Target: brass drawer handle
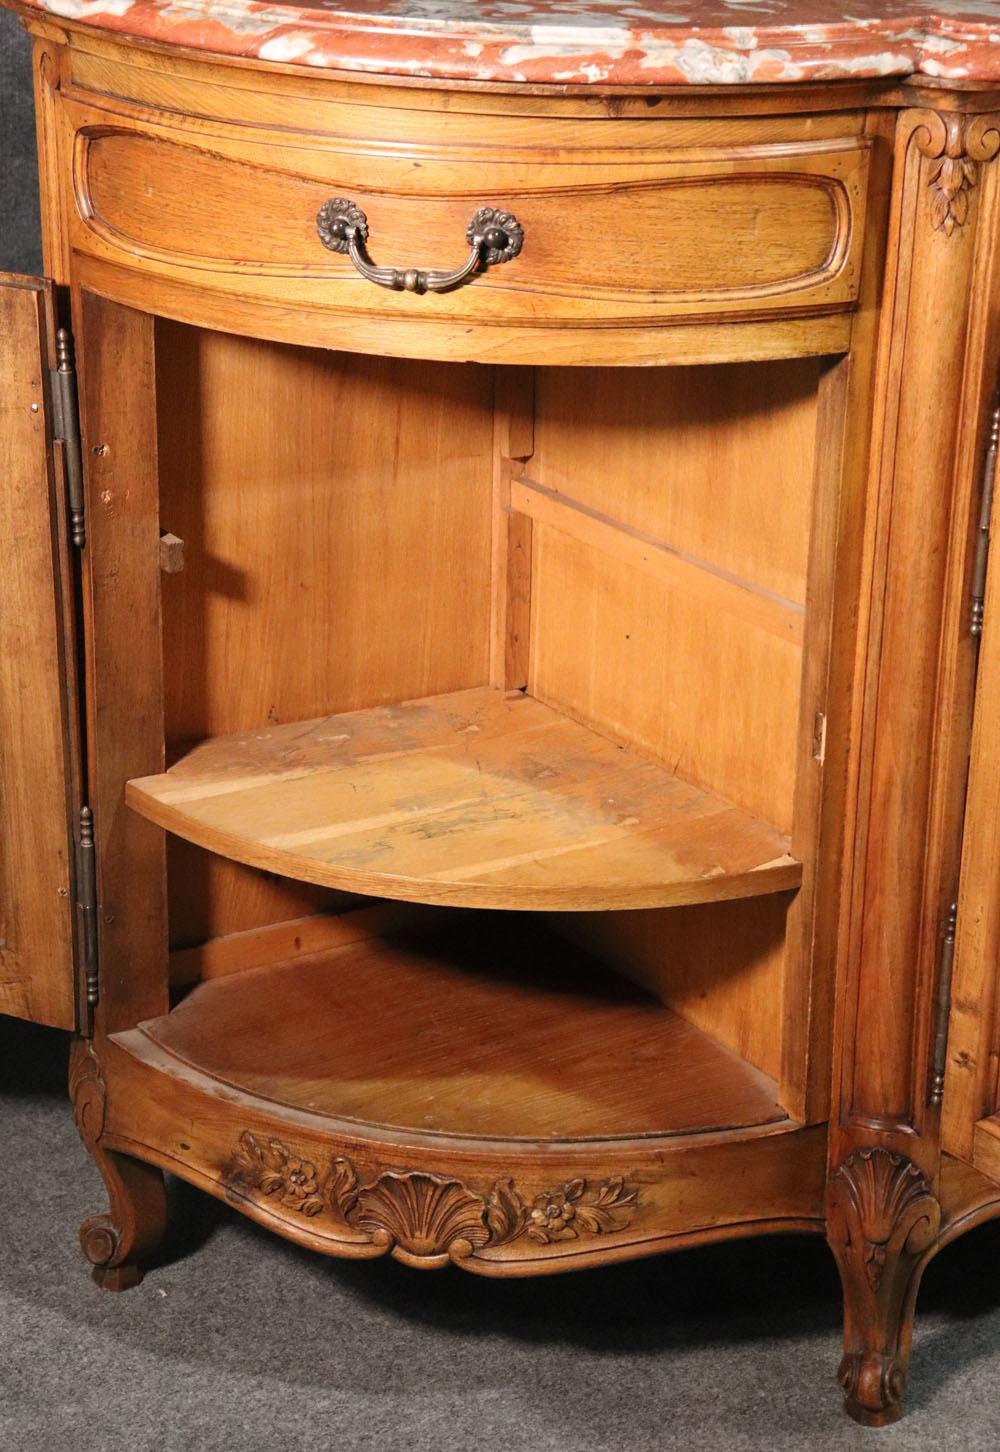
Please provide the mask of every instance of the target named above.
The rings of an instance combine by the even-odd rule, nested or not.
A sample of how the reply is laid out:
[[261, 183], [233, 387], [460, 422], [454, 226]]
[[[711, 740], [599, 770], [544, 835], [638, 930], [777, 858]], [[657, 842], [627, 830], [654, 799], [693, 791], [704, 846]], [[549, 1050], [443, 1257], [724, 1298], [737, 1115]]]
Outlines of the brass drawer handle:
[[465, 236], [472, 250], [464, 264], [451, 271], [375, 266], [366, 257], [365, 246], [368, 236], [367, 215], [354, 203], [342, 197], [325, 202], [316, 217], [317, 232], [324, 246], [339, 253], [347, 254], [357, 271], [367, 280], [384, 287], [418, 293], [447, 291], [461, 284], [478, 271], [490, 265], [507, 262], [518, 255], [523, 244], [524, 230], [512, 214], [492, 207], [480, 207], [468, 224]]

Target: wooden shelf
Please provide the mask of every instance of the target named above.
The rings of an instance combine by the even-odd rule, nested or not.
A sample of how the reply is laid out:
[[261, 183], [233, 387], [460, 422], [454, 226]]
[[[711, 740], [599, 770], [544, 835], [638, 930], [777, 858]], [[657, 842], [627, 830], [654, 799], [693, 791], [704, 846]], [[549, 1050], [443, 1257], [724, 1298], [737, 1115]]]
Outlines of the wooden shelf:
[[404, 1134], [540, 1141], [620, 1138], [701, 1133], [785, 1122], [773, 1081], [578, 948], [515, 914], [437, 913], [418, 931], [355, 943], [322, 954], [204, 982], [169, 1014], [117, 1038], [140, 1059], [162, 1050], [200, 1075], [245, 1097], [240, 1113], [274, 1114], [275, 1107]]
[[752, 896], [797, 887], [802, 866], [790, 856], [788, 839], [738, 807], [678, 779], [653, 759], [621, 746], [529, 697], [482, 688], [215, 739], [195, 747], [164, 774], [129, 782], [126, 799], [135, 810], [172, 832], [223, 856], [285, 876], [360, 893], [431, 903], [486, 907], [571, 910], [654, 907]]

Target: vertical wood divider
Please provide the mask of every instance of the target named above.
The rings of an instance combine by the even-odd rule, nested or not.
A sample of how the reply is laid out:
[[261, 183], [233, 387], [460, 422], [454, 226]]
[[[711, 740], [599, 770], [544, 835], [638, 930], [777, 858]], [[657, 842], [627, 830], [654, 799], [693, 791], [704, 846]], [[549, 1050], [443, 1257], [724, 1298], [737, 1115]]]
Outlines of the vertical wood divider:
[[880, 296], [890, 195], [894, 116], [874, 113], [866, 124], [873, 155], [868, 203], [870, 214], [858, 310], [853, 323], [851, 353], [832, 362], [820, 380], [808, 574], [792, 851], [803, 864], [803, 884], [788, 913], [783, 1013], [781, 1099], [790, 1113], [808, 1123], [828, 1119], [831, 1105], [832, 1033], [840, 914], [845, 890], [849, 889], [852, 818], [848, 802], [852, 769], [856, 770], [855, 735], [851, 721], [860, 699], [858, 594], [865, 560], [865, 499], [872, 456], [871, 420]]
[[516, 366], [496, 367], [495, 392], [493, 471], [493, 527], [492, 531], [490, 681], [493, 686], [510, 691], [522, 690], [527, 686], [530, 643], [530, 613], [532, 550], [532, 520], [511, 510], [510, 481], [521, 474], [534, 449], [535, 372], [532, 368]]

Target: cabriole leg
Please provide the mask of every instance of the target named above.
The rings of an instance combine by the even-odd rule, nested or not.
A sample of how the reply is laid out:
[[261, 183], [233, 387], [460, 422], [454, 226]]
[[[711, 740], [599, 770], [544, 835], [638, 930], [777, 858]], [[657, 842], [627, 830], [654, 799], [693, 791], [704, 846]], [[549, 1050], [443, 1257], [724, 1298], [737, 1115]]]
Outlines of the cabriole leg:
[[879, 1147], [855, 1149], [832, 1174], [828, 1191], [827, 1216], [829, 1241], [839, 1267], [844, 1297], [844, 1354], [837, 1377], [845, 1392], [845, 1409], [852, 1418], [867, 1426], [882, 1426], [899, 1419], [909, 1357], [916, 1294], [928, 1250], [937, 1236], [941, 1209], [920, 1169], [902, 1156]]
[[83, 1252], [92, 1265], [94, 1280], [103, 1289], [114, 1291], [126, 1290], [142, 1281], [142, 1263], [155, 1253], [163, 1237], [166, 1218], [166, 1198], [162, 1173], [158, 1168], [119, 1152], [103, 1148], [99, 1142], [104, 1123], [105, 1087], [97, 1056], [89, 1044], [78, 1042], [73, 1049], [70, 1072], [70, 1088], [78, 1131], [101, 1172], [108, 1193], [109, 1213], [88, 1218], [81, 1227], [80, 1240]]

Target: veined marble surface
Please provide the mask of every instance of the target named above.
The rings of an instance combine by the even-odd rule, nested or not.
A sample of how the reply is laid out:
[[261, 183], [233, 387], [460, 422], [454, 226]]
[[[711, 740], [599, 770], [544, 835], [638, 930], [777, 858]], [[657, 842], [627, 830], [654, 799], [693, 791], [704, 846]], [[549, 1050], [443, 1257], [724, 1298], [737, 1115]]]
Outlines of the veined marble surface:
[[858, 0], [845, 6], [834, 0], [529, 0], [321, 0], [306, 4], [256, 0], [22, 0], [33, 8], [116, 32], [213, 52], [330, 69], [478, 81], [669, 86], [919, 75], [960, 82], [1000, 80], [1000, 0], [940, 0]]

